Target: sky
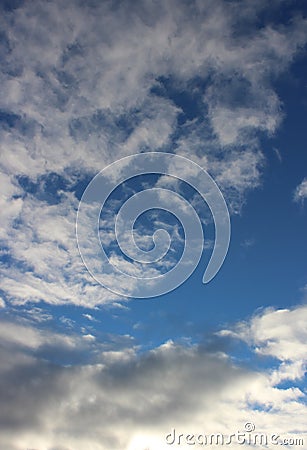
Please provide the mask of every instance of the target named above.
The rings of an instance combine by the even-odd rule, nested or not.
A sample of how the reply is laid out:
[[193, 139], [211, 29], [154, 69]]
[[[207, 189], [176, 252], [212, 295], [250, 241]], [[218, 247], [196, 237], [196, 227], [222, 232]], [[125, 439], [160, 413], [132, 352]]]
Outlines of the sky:
[[[306, 448], [307, 274], [307, 127], [307, 6], [304, 0], [130, 0], [0, 1], [0, 199], [1, 213], [0, 236], [0, 449], [11, 450], [149, 450], [200, 448]], [[210, 283], [201, 281], [215, 249], [220, 253], [220, 266]], [[175, 275], [175, 285], [159, 291], [159, 283], [178, 265], [191, 276]], [[204, 242], [195, 237], [193, 215], [204, 235]], [[86, 196], [91, 186], [96, 187], [93, 197]], [[185, 261], [181, 259], [186, 248], [191, 248]], [[161, 258], [151, 258], [159, 249]], [[110, 193], [102, 203], [104, 191]]]

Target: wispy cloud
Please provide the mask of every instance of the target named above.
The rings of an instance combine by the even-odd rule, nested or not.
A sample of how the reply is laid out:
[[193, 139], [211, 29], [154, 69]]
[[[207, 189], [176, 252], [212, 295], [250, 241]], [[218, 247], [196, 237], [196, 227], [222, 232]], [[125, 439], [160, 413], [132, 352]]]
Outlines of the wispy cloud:
[[307, 178], [303, 180], [297, 187], [294, 194], [294, 199], [296, 202], [303, 201], [307, 198]]
[[[55, 1], [47, 2], [22, 2], [10, 9], [5, 8], [0, 18], [2, 31], [0, 80], [2, 92], [0, 103], [1, 164], [1, 207], [4, 212], [0, 234], [2, 244], [14, 265], [4, 264], [2, 289], [8, 298], [17, 303], [43, 300], [52, 304], [67, 303], [94, 305], [115, 300], [114, 296], [96, 285], [82, 267], [75, 245], [74, 227], [79, 184], [114, 160], [133, 153], [158, 150], [173, 152], [189, 157], [199, 163], [215, 177], [227, 199], [233, 213], [239, 212], [249, 190], [256, 188], [261, 181], [261, 171], [265, 158], [259, 138], [263, 135], [271, 136], [282, 121], [282, 102], [275, 91], [272, 80], [287, 69], [306, 42], [306, 19], [297, 15], [292, 21], [277, 25], [272, 18], [259, 29], [255, 18], [267, 4], [253, 1], [242, 2], [210, 1], [204, 3], [175, 0], [151, 3], [137, 2], [80, 2], [71, 0], [65, 3]], [[63, 181], [63, 187], [53, 194], [46, 179], [53, 174]], [[25, 186], [21, 179], [40, 186], [36, 194]], [[282, 2], [271, 2], [270, 8], [278, 7]], [[303, 184], [295, 197], [302, 197]], [[187, 104], [193, 105], [188, 114]]]

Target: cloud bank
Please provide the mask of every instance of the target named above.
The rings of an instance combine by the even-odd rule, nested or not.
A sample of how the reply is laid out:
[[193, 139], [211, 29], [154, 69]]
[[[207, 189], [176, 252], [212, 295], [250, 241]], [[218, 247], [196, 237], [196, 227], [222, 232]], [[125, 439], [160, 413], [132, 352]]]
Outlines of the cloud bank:
[[[1, 322], [1, 385], [0, 446], [9, 450], [33, 449], [46, 450], [94, 449], [99, 450], [133, 450], [177, 448], [187, 448], [180, 445], [168, 445], [165, 437], [174, 429], [182, 433], [220, 433], [229, 434], [244, 430], [244, 424], [253, 422], [258, 432], [307, 440], [305, 422], [306, 412], [306, 393], [299, 387], [304, 375], [307, 352], [306, 345], [306, 331], [307, 307], [301, 306], [290, 310], [265, 310], [248, 320], [218, 333], [221, 339], [226, 336], [242, 340], [248, 344], [249, 356], [243, 360], [225, 350], [222, 341], [211, 350], [203, 344], [187, 344], [169, 341], [158, 347], [145, 351], [128, 341], [115, 349], [85, 336], [67, 335], [39, 329], [28, 323]], [[269, 368], [263, 363], [268, 358], [275, 358], [274, 367]], [[246, 445], [234, 444], [232, 448], [250, 448]]]

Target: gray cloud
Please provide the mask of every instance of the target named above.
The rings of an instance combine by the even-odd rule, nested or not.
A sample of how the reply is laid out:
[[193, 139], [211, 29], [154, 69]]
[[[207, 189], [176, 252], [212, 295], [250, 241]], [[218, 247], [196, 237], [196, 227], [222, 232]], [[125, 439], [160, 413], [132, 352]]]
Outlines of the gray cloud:
[[[33, 326], [1, 322], [1, 349], [0, 353], [1, 383], [0, 443], [2, 448], [23, 449], [89, 449], [106, 450], [110, 448], [125, 450], [163, 449], [168, 448], [164, 437], [173, 428], [186, 432], [217, 432], [230, 433], [242, 428], [247, 421], [255, 423], [258, 431], [281, 434], [292, 433], [294, 423], [296, 436], [304, 436], [306, 407], [304, 393], [295, 386], [295, 380], [303, 379], [304, 373], [297, 371], [294, 378], [294, 365], [284, 366], [290, 352], [294, 363], [306, 357], [304, 317], [307, 308], [299, 307], [290, 311], [266, 311], [243, 324], [237, 324], [234, 336], [249, 341], [252, 350], [256, 342], [258, 353], [277, 356], [279, 363], [275, 368], [258, 370], [241, 367], [224, 351], [223, 346], [216, 345], [210, 350], [203, 345], [191, 344], [177, 344], [171, 341], [151, 350], [143, 351], [131, 345], [112, 348], [103, 343], [85, 340], [81, 336], [58, 334], [47, 330], [41, 331]], [[48, 347], [54, 349], [54, 353], [66, 351], [61, 364], [54, 362]], [[75, 349], [81, 358], [78, 363], [69, 364], [71, 349]], [[286, 389], [279, 387], [280, 382], [285, 380], [292, 385]], [[299, 352], [296, 356], [290, 348], [298, 345]], [[91, 357], [85, 361], [83, 349]], [[235, 331], [220, 332], [225, 336]], [[233, 448], [243, 448], [239, 444]]]

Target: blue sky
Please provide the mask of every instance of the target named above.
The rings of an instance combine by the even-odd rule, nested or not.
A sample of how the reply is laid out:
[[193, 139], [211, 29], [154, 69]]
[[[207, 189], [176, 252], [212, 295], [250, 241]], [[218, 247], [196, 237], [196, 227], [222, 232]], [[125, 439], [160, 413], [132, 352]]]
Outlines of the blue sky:
[[[306, 78], [307, 8], [304, 1], [221, 0], [117, 1], [35, 1], [1, 2], [0, 59], [1, 63], [0, 148], [1, 228], [0, 345], [0, 447], [9, 450], [82, 450], [191, 448], [166, 442], [165, 436], [173, 429], [183, 433], [235, 433], [251, 422], [259, 432], [303, 439], [306, 447], [307, 269], [306, 263], [307, 177], [307, 89]], [[216, 182], [228, 206], [231, 224], [231, 238], [227, 257], [214, 279], [206, 285], [201, 282], [212, 252], [215, 234], [210, 210], [193, 189], [169, 176], [145, 175], [126, 182], [113, 192], [100, 215], [100, 238], [113, 262], [142, 276], [147, 268], [122, 255], [114, 235], [114, 219], [125, 201], [138, 192], [159, 187], [184, 196], [200, 217], [205, 235], [205, 244], [200, 262], [189, 279], [171, 292], [149, 299], [134, 298], [138, 285], [125, 283], [126, 298], [104, 288], [91, 276], [79, 255], [75, 230], [79, 201], [93, 177], [110, 164], [134, 154], [149, 154], [157, 151], [187, 158], [205, 169]], [[152, 247], [152, 233], [162, 226], [172, 237], [172, 246], [164, 260], [149, 268], [156, 277], [176, 265], [183, 250], [184, 234], [176, 217], [156, 209], [136, 222], [135, 238], [143, 251]], [[124, 279], [112, 277], [91, 248], [95, 229], [86, 229], [92, 264], [113, 283], [114, 291]], [[183, 181], [188, 175], [188, 166], [179, 170]], [[177, 207], [174, 196], [169, 198], [170, 211]], [[243, 448], [236, 441], [231, 448]]]

